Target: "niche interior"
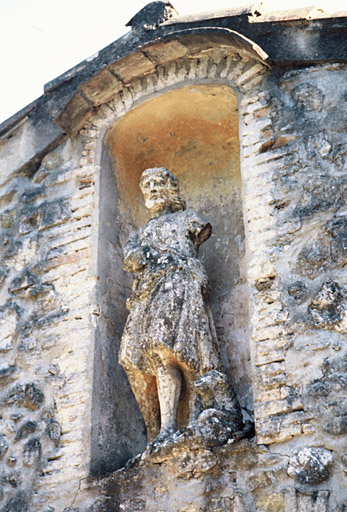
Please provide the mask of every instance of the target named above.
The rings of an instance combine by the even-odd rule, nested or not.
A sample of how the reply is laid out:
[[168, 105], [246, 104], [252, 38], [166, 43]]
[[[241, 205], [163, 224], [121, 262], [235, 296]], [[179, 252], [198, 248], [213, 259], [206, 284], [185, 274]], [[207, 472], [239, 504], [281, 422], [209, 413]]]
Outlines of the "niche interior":
[[250, 360], [248, 342], [248, 304], [245, 271], [244, 228], [242, 210], [239, 133], [239, 118], [235, 91], [227, 85], [210, 83], [192, 85], [162, 93], [136, 106], [109, 128], [105, 136], [101, 162], [99, 253], [98, 261], [100, 318], [96, 333], [93, 405], [92, 454], [92, 474], [100, 475], [121, 467], [125, 461], [144, 449], [146, 442], [145, 427], [124, 373], [117, 361], [117, 354], [126, 317], [125, 301], [131, 290], [131, 276], [122, 270], [122, 248], [130, 232], [146, 222], [148, 218], [139, 188], [139, 182], [142, 171], [147, 168], [165, 166], [178, 177], [182, 196], [191, 207], [212, 224], [213, 235], [201, 248], [200, 258], [207, 269], [212, 290], [210, 301], [218, 336], [224, 370], [228, 374], [244, 410], [252, 413], [252, 404]]

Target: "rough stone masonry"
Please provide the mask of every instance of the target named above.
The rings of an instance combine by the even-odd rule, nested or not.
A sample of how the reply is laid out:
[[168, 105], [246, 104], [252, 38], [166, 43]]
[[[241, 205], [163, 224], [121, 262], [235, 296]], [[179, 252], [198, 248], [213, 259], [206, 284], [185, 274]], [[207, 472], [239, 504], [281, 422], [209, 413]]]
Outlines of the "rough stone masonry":
[[[1, 171], [0, 176], [0, 508], [5, 512], [168, 512], [347, 512], [346, 289], [346, 13], [329, 14], [318, 8], [275, 13], [249, 7], [179, 18], [167, 2], [153, 2], [131, 20], [131, 32], [45, 86], [44, 95], [0, 126]], [[165, 165], [178, 175], [185, 195], [209, 222], [220, 221], [221, 228], [211, 238], [215, 260], [203, 255], [212, 280], [218, 262], [231, 269], [229, 286], [220, 290], [221, 306], [211, 296], [211, 306], [219, 316], [216, 325], [224, 367], [234, 386], [246, 420], [255, 423], [246, 440], [229, 437], [220, 446], [184, 438], [157, 451], [146, 451], [145, 427], [116, 357], [126, 317], [125, 302], [132, 284], [121, 268], [121, 249], [130, 231], [145, 223], [144, 209], [136, 206], [139, 177], [145, 167]], [[123, 125], [129, 127], [124, 140], [131, 140], [134, 160], [130, 168], [117, 145]], [[167, 135], [174, 151], [165, 151], [167, 162], [154, 162], [150, 147], [163, 146]], [[185, 105], [179, 117], [169, 105], [173, 98]], [[154, 117], [154, 107], [160, 101], [161, 118]], [[234, 115], [223, 119], [227, 103]], [[220, 151], [232, 148], [229, 162]], [[152, 134], [159, 122], [162, 129]]]

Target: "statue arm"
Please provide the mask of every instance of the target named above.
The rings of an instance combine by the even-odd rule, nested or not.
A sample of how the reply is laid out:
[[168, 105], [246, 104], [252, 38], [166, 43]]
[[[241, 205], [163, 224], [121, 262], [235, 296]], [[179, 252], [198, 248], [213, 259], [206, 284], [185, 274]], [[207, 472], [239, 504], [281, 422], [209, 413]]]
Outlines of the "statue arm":
[[139, 238], [138, 232], [133, 232], [124, 247], [123, 252], [124, 256], [123, 261], [123, 269], [128, 272], [136, 273], [140, 271], [146, 265], [147, 261], [145, 248], [141, 244]]
[[191, 237], [196, 245], [199, 246], [204, 242], [210, 237], [212, 232], [212, 228], [211, 224], [205, 221], [198, 216], [197, 213], [192, 210], [189, 213], [189, 230]]

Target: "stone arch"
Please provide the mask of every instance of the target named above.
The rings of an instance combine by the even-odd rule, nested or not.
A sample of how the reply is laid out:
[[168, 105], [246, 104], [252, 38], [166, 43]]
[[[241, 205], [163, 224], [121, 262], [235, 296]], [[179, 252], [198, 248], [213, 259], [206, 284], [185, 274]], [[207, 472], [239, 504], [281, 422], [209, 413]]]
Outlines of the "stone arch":
[[[104, 280], [100, 274], [99, 296], [96, 300], [108, 311], [103, 311], [98, 322], [95, 349], [95, 361], [93, 402], [94, 422], [92, 429], [92, 441], [91, 468], [92, 474], [99, 475], [121, 466], [128, 458], [141, 451], [145, 444], [144, 428], [129, 390], [122, 399], [123, 403], [132, 404], [130, 413], [122, 414], [121, 422], [128, 430], [122, 440], [111, 422], [116, 413], [115, 408], [107, 406], [114, 401], [114, 392], [125, 379], [117, 380], [107, 361], [116, 361], [117, 348], [112, 340], [117, 336], [119, 341], [126, 313], [113, 306], [109, 308], [110, 298], [106, 290], [108, 270], [113, 263], [112, 258], [116, 257], [120, 263], [120, 231], [110, 227], [108, 216], [117, 218], [117, 210], [115, 198], [118, 192], [113, 172], [113, 163], [109, 152], [105, 148], [105, 137], [111, 127], [135, 108], [157, 97], [189, 86], [198, 85], [231, 87], [238, 99], [240, 148], [242, 164], [241, 169], [243, 185], [251, 171], [252, 155], [257, 155], [262, 143], [269, 138], [272, 127], [264, 83], [267, 67], [240, 51], [218, 46], [194, 54], [194, 57], [185, 57], [170, 60], [155, 68], [155, 72], [129, 80], [129, 84], [95, 112], [86, 125], [83, 132], [88, 134], [82, 163], [101, 167], [100, 176], [100, 194], [99, 263], [104, 269]], [[119, 284], [123, 286], [122, 299], [123, 305], [130, 285], [129, 279], [124, 285], [124, 277], [118, 263], [118, 272], [113, 281], [113, 293], [119, 293]], [[111, 316], [118, 316], [120, 322], [118, 326], [110, 328], [107, 318]], [[100, 240], [107, 240], [114, 247], [108, 252]], [[105, 375], [105, 363], [108, 383], [104, 383], [101, 376]], [[108, 206], [103, 210], [103, 203]], [[242, 208], [245, 214], [245, 204]], [[244, 281], [248, 280], [244, 274]]]

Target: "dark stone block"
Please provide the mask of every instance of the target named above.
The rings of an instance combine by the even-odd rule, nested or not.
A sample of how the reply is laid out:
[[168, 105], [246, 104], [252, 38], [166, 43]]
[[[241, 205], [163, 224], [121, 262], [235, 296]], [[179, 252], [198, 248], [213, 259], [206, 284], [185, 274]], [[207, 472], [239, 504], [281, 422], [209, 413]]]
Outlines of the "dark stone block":
[[10, 258], [18, 253], [21, 248], [22, 250], [23, 244], [21, 240], [16, 240], [16, 238], [14, 238], [13, 234], [7, 233], [0, 233], [0, 242], [2, 247], [4, 248], [2, 254], [3, 259], [5, 260], [8, 258]]
[[331, 434], [336, 435], [343, 435], [347, 434], [347, 411], [343, 415], [332, 418], [332, 419], [325, 423], [324, 428], [325, 431]]
[[10, 365], [8, 366], [4, 366], [0, 368], [0, 380], [3, 379], [4, 379], [10, 376], [17, 371], [18, 367], [14, 365]]
[[345, 144], [343, 145], [338, 145], [334, 150], [331, 156], [331, 159], [334, 163], [340, 172], [341, 171], [346, 171], [347, 169], [347, 149]]
[[126, 25], [137, 29], [142, 28], [145, 30], [153, 30], [161, 24], [166, 21], [174, 17], [178, 14], [177, 12], [169, 1], [158, 0], [149, 3], [136, 14]]
[[21, 196], [21, 200], [24, 202], [30, 202], [40, 197], [43, 197], [45, 193], [45, 188], [46, 187], [37, 185], [38, 186], [32, 185], [32, 187], [26, 189]]
[[290, 457], [288, 469], [288, 475], [292, 477], [301, 484], [318, 484], [328, 479], [330, 476], [329, 468], [333, 462], [333, 456], [331, 451], [321, 448], [308, 447], [294, 451], [292, 456]]
[[0, 435], [0, 459], [4, 456], [8, 449], [8, 443], [5, 435]]
[[68, 199], [59, 199], [59, 200], [48, 202], [41, 204], [39, 208], [41, 215], [40, 225], [40, 229], [52, 226], [70, 217], [71, 213]]
[[300, 107], [308, 111], [321, 111], [323, 104], [324, 96], [321, 90], [314, 86], [306, 82], [299, 85], [293, 90], [292, 95], [294, 99]]
[[57, 421], [53, 420], [51, 420], [48, 424], [46, 428], [46, 433], [48, 436], [54, 443], [57, 447], [59, 445], [61, 434], [61, 429], [60, 425]]
[[29, 510], [29, 502], [28, 498], [23, 492], [19, 491], [18, 493], [7, 502], [3, 510], [3, 512], [24, 512]]
[[318, 379], [309, 384], [308, 389], [307, 388], [308, 395], [314, 398], [321, 397], [328, 397], [331, 392], [331, 388], [330, 384], [323, 379]]
[[311, 321], [314, 327], [319, 328], [323, 328], [330, 329], [328, 328], [338, 327], [344, 316], [345, 309], [344, 292], [343, 288], [337, 283], [333, 281], [326, 281], [320, 290], [313, 299], [308, 309]]
[[20, 440], [25, 438], [30, 434], [36, 431], [37, 427], [38, 426], [36, 422], [29, 420], [20, 426], [15, 436], [15, 441]]
[[91, 507], [87, 509], [87, 512], [113, 512], [115, 508], [111, 508], [111, 505], [107, 503], [107, 498], [102, 501], [101, 500], [97, 500]]
[[0, 478], [2, 482], [9, 485], [14, 488], [18, 487], [22, 482], [22, 480], [21, 475], [19, 471], [10, 471], [9, 473], [5, 473], [1, 474]]
[[8, 406], [15, 405], [19, 407], [23, 406], [24, 407], [33, 410], [39, 409], [43, 403], [44, 399], [44, 395], [42, 391], [33, 383], [26, 384], [17, 384], [9, 391], [8, 395], [4, 398], [3, 403]]
[[347, 354], [343, 355], [345, 356], [339, 356], [332, 358], [325, 358], [322, 367], [322, 371], [323, 375], [331, 375], [338, 372], [342, 372], [347, 374]]
[[306, 246], [300, 251], [296, 265], [299, 272], [303, 275], [308, 277], [312, 279], [316, 277], [326, 270], [330, 263], [331, 249], [330, 244], [327, 240], [323, 239], [323, 240], [318, 239], [311, 244]]
[[9, 271], [8, 267], [3, 266], [1, 267], [0, 268], [0, 284], [2, 284], [6, 278], [9, 272]]
[[10, 283], [9, 289], [10, 293], [16, 293], [24, 289], [26, 289], [38, 283], [39, 281], [39, 277], [35, 274], [33, 273], [29, 270], [25, 270], [21, 275], [12, 280], [11, 285]]
[[33, 438], [28, 441], [25, 446], [23, 452], [22, 456], [23, 464], [28, 467], [31, 467], [35, 465], [40, 461], [42, 452], [40, 440], [36, 438]]
[[303, 187], [302, 198], [294, 210], [293, 215], [302, 218], [307, 217], [312, 215], [319, 211], [324, 211], [331, 208], [336, 208], [343, 204], [343, 197], [345, 186], [342, 180], [326, 176], [315, 176], [310, 178], [304, 183]]
[[288, 294], [298, 303], [302, 303], [307, 298], [307, 294], [308, 292], [306, 284], [302, 281], [296, 281], [288, 286]]
[[331, 251], [332, 261], [340, 266], [344, 266], [346, 264], [347, 252], [347, 221], [345, 217], [336, 217], [326, 225], [325, 228], [327, 232], [331, 237]]
[[36, 206], [27, 205], [19, 211], [19, 234], [25, 234], [30, 232], [37, 228], [39, 224], [39, 214], [38, 210]]

